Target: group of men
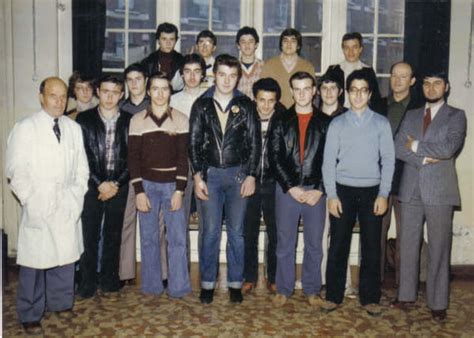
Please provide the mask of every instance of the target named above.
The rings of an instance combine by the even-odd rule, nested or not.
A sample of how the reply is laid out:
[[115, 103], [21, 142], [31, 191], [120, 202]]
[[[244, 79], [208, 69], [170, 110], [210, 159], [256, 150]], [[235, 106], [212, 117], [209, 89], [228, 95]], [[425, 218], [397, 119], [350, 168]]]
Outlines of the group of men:
[[[381, 282], [384, 269], [384, 248], [392, 204], [395, 210], [400, 257], [399, 292], [391, 306], [404, 309], [417, 299], [419, 245], [425, 218], [428, 226], [429, 269], [427, 284], [427, 302], [435, 320], [444, 321], [448, 304], [452, 207], [460, 204], [454, 161], [465, 139], [466, 123], [464, 112], [445, 104], [450, 82], [442, 71], [422, 75], [425, 105], [415, 110], [410, 90], [415, 81], [413, 69], [405, 61], [392, 65], [390, 81], [391, 94], [381, 100], [373, 69], [359, 61], [363, 47], [360, 33], [346, 33], [341, 44], [346, 60], [330, 68], [316, 83], [313, 66], [299, 56], [302, 45], [301, 33], [289, 28], [280, 35], [281, 54], [264, 63], [255, 56], [260, 38], [253, 27], [240, 28], [235, 41], [241, 53], [240, 60], [227, 54], [211, 57], [217, 41], [211, 31], [200, 32], [195, 45], [207, 55], [190, 54], [183, 56], [173, 49], [179, 37], [176, 26], [166, 23], [157, 26], [158, 49], [141, 63], [129, 65], [124, 73], [125, 83], [114, 76], [103, 76], [97, 84], [98, 105], [77, 114], [76, 123], [66, 116], [67, 86], [58, 78], [47, 78], [40, 84], [41, 111], [17, 123], [8, 141], [6, 172], [11, 187], [23, 207], [18, 246], [19, 282], [16, 308], [26, 332], [41, 332], [41, 316], [47, 309], [62, 318], [71, 318], [74, 299], [74, 263], [79, 260], [77, 299], [112, 296], [135, 275], [135, 229], [137, 209], [140, 223], [141, 265], [141, 287], [143, 294], [160, 295], [166, 290], [174, 298], [189, 297], [191, 290], [187, 253], [188, 224], [193, 192], [200, 220], [199, 261], [201, 283], [200, 302], [212, 304], [218, 276], [220, 239], [224, 221], [227, 235], [227, 283], [231, 303], [242, 303], [244, 294], [252, 291], [258, 280], [258, 238], [262, 213], [268, 237], [266, 268], [267, 288], [274, 294], [273, 303], [278, 306], [285, 304], [295, 289], [295, 250], [300, 220], [303, 224], [304, 249], [301, 282], [309, 304], [329, 313], [343, 303], [352, 230], [356, 221], [360, 224], [361, 255], [359, 291], [361, 305], [372, 316], [380, 315]], [[330, 239], [326, 277], [326, 299], [321, 299], [323, 244], [327, 210], [330, 215]], [[130, 96], [123, 101], [126, 82]]]

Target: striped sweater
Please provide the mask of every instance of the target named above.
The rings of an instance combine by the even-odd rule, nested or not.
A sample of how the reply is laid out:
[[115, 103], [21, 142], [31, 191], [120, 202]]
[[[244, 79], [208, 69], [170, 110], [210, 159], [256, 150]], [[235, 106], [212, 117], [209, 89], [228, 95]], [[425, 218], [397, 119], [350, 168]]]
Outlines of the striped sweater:
[[183, 192], [186, 186], [189, 166], [187, 156], [187, 148], [189, 125], [187, 116], [177, 110], [170, 108], [167, 113], [159, 119], [151, 113], [151, 108], [147, 109], [134, 115], [130, 122], [129, 137], [128, 162], [131, 181], [137, 194], [145, 191], [143, 190], [142, 179], [160, 183], [165, 183], [176, 182], [176, 190]]

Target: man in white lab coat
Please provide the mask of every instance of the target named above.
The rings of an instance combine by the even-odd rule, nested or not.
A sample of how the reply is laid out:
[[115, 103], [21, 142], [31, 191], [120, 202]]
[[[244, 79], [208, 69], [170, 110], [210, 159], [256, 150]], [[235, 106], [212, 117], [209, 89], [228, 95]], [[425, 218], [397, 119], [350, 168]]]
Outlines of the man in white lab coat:
[[63, 115], [67, 101], [67, 86], [60, 78], [50, 77], [41, 82], [39, 96], [42, 110], [18, 122], [14, 127], [8, 139], [6, 163], [6, 175], [11, 188], [23, 207], [19, 231], [17, 263], [20, 267], [17, 295], [17, 312], [26, 334], [42, 334], [42, 329], [40, 321], [46, 309], [57, 314], [60, 318], [71, 318], [74, 298], [74, 263], [83, 251], [81, 216], [89, 172], [86, 154], [84, 148], [81, 129], [76, 123]]

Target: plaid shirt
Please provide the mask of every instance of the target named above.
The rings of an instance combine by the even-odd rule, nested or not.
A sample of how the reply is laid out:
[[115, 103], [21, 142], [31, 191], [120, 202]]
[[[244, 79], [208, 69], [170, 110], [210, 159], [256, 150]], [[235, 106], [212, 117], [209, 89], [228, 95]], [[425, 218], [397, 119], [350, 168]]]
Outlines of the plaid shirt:
[[106, 119], [102, 114], [99, 109], [100, 116], [103, 122], [106, 129], [106, 135], [105, 139], [106, 149], [106, 167], [107, 171], [112, 172], [115, 168], [115, 156], [114, 147], [116, 127], [116, 123], [120, 115], [119, 111], [114, 117], [110, 119]]

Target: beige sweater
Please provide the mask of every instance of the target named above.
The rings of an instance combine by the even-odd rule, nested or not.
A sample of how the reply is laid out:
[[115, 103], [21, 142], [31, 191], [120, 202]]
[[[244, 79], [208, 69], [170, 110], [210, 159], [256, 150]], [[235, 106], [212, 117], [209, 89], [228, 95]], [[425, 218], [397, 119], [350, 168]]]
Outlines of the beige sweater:
[[279, 55], [265, 61], [261, 75], [261, 78], [270, 77], [277, 81], [281, 88], [281, 93], [282, 93], [280, 102], [288, 108], [292, 106], [294, 103], [290, 89], [289, 80], [291, 76], [297, 72], [302, 71], [308, 72], [314, 76], [315, 72], [314, 66], [308, 61], [300, 57], [292, 71], [288, 73], [285, 68], [281, 61], [280, 57]]

